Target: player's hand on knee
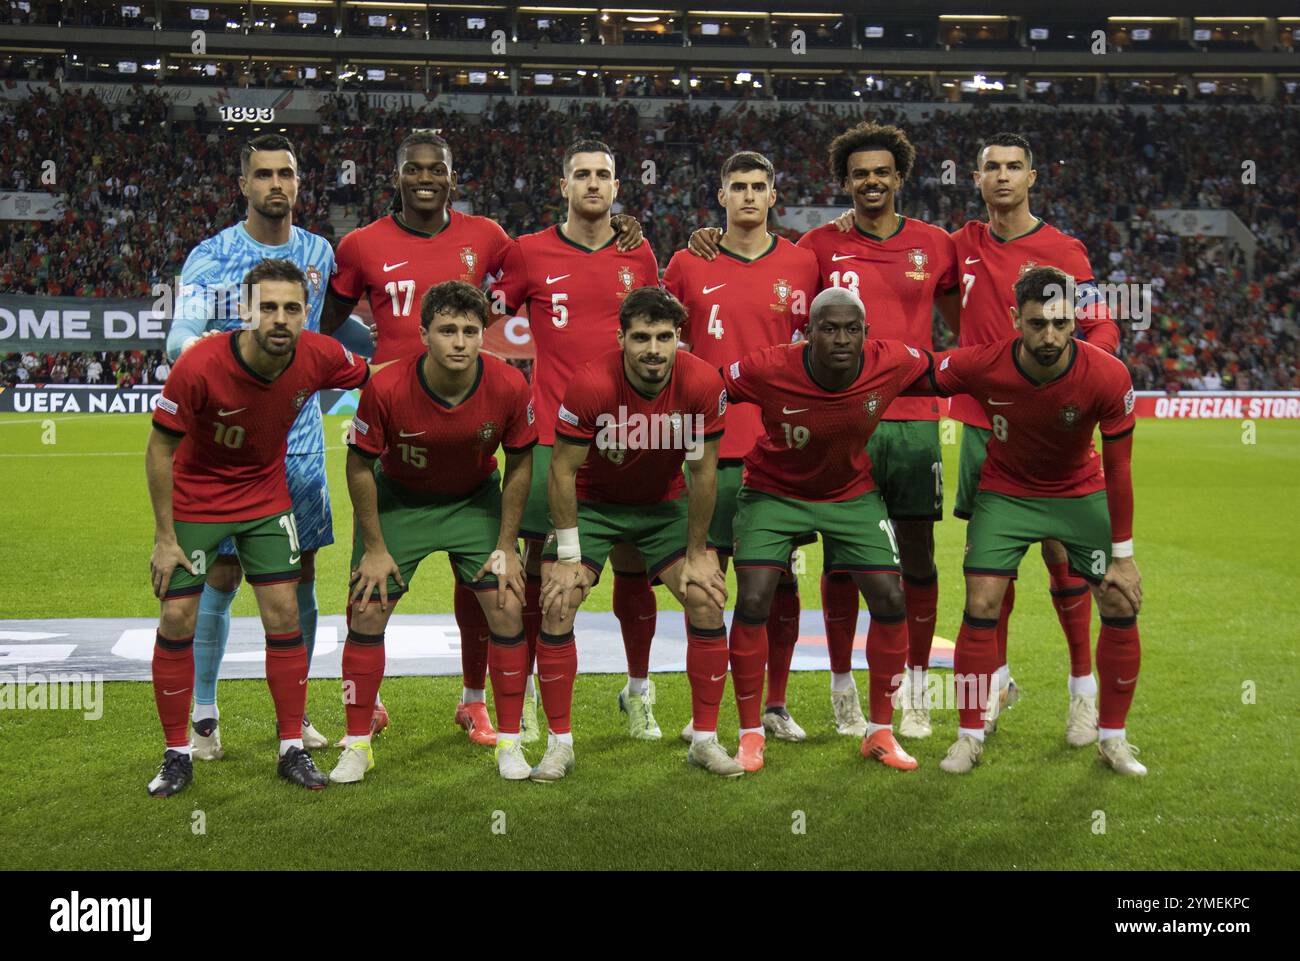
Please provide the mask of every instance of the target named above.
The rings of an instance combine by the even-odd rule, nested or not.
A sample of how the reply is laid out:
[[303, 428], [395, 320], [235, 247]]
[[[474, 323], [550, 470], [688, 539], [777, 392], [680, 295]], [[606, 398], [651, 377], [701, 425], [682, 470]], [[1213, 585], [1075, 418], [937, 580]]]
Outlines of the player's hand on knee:
[[514, 592], [522, 606], [525, 602], [525, 582], [522, 562], [516, 550], [495, 549], [475, 576], [474, 581], [480, 580], [489, 572], [497, 578], [497, 609], [505, 609], [508, 592]]
[[562, 618], [567, 617], [571, 604], [571, 596], [575, 590], [579, 591], [579, 602], [587, 595], [582, 592], [583, 584], [583, 564], [575, 561], [556, 561], [547, 571], [541, 594], [541, 604], [544, 615]]
[[1107, 595], [1116, 590], [1131, 608], [1133, 616], [1139, 613], [1142, 600], [1141, 575], [1133, 558], [1114, 558], [1102, 581], [1099, 590], [1102, 595]]
[[688, 248], [691, 253], [711, 262], [719, 254], [722, 231], [715, 227], [702, 227], [694, 231], [691, 235], [688, 242]]
[[151, 582], [155, 596], [161, 599], [166, 594], [176, 567], [183, 567], [190, 575], [195, 575], [196, 571], [189, 558], [175, 539], [168, 541], [160, 541], [156, 543], [150, 560]]
[[722, 572], [715, 553], [707, 551], [694, 556], [688, 554], [682, 565], [679, 588], [683, 597], [687, 595], [688, 587], [693, 584], [703, 591], [710, 602], [720, 609], [725, 607], [728, 595], [725, 576]]
[[378, 591], [381, 611], [386, 611], [388, 606], [387, 582], [390, 575], [401, 588], [405, 589], [405, 584], [398, 567], [389, 553], [385, 551], [378, 554], [366, 552], [357, 568], [351, 573], [351, 581], [355, 586], [349, 598], [359, 612], [364, 612], [371, 600], [373, 591]]

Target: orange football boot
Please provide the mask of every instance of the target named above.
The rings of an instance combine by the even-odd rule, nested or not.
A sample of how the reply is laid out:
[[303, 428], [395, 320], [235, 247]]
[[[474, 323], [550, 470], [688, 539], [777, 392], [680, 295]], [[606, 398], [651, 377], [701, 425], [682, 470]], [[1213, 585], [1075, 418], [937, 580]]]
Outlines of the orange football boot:
[[496, 732], [491, 722], [484, 702], [458, 703], [453, 721], [468, 732], [469, 738], [473, 743], [490, 746], [495, 746], [497, 738]]
[[743, 767], [746, 772], [752, 773], [762, 769], [764, 764], [765, 737], [761, 734], [751, 732], [743, 735], [740, 739], [739, 748], [734, 760]]
[[886, 766], [901, 770], [912, 770], [918, 766], [918, 762], [902, 749], [890, 729], [881, 729], [863, 739], [860, 750], [863, 757], [876, 759]]

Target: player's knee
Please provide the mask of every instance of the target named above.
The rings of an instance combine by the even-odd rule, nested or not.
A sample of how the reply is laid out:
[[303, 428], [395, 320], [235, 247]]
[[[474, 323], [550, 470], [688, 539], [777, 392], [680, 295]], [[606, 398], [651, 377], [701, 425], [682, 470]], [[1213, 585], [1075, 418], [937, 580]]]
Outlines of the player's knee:
[[896, 576], [873, 577], [864, 593], [869, 612], [875, 617], [894, 618], [905, 612], [905, 601], [900, 578]]
[[1001, 613], [1001, 598], [995, 599], [988, 594], [968, 596], [965, 610], [971, 617], [986, 620], [998, 620]]
[[1134, 617], [1137, 613], [1128, 599], [1117, 590], [1113, 589], [1104, 593], [1098, 592], [1096, 596], [1099, 615], [1103, 617], [1124, 619]]
[[738, 589], [736, 605], [736, 612], [749, 621], [756, 623], [765, 622], [769, 615], [772, 602], [772, 591], [760, 585], [741, 585]]
[[704, 629], [715, 629], [723, 626], [723, 611], [709, 597], [705, 591], [694, 585], [690, 585], [687, 590], [685, 608], [690, 623]]
[[165, 638], [176, 639], [191, 636], [195, 633], [197, 606], [186, 602], [189, 598], [180, 598], [163, 602], [158, 630]]

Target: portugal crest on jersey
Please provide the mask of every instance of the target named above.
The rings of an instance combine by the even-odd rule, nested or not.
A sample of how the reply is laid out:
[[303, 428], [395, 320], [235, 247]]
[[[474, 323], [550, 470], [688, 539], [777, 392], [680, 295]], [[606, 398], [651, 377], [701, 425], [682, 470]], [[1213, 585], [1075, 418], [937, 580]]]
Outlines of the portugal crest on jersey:
[[863, 409], [869, 418], [875, 418], [880, 411], [881, 398], [878, 392], [872, 391], [867, 396], [863, 403]]
[[770, 305], [773, 309], [779, 312], [788, 310], [788, 303], [789, 299], [792, 294], [792, 286], [789, 281], [783, 278], [779, 278], [773, 285], [773, 291], [780, 303]]
[[1073, 404], [1067, 404], [1060, 409], [1059, 414], [1060, 423], [1063, 428], [1068, 429], [1074, 428], [1079, 421], [1080, 415], [1079, 408]]
[[1034, 261], [1030, 260], [1023, 263], [1020, 267], [1018, 276], [1023, 277], [1025, 274], [1039, 265]]
[[461, 249], [460, 254], [460, 259], [465, 268], [465, 274], [466, 278], [472, 278], [477, 261], [476, 255], [472, 247], [466, 246]]
[[481, 425], [477, 431], [477, 435], [481, 443], [486, 444], [493, 442], [497, 432], [497, 426], [495, 422], [489, 421]]
[[321, 271], [314, 265], [309, 265], [306, 271], [306, 275], [311, 285], [312, 289], [313, 295], [319, 294], [321, 287]]
[[908, 260], [912, 265], [913, 269], [906, 272], [905, 276], [911, 279], [921, 281], [927, 280], [932, 274], [924, 269], [928, 263], [928, 256], [922, 248], [912, 248], [907, 255]]
[[298, 391], [295, 395], [292, 403], [295, 410], [301, 410], [305, 402], [312, 392], [305, 388]]
[[633, 289], [634, 279], [634, 275], [630, 268], [621, 265], [618, 269], [618, 279], [623, 288], [622, 293], [625, 294], [629, 292]]

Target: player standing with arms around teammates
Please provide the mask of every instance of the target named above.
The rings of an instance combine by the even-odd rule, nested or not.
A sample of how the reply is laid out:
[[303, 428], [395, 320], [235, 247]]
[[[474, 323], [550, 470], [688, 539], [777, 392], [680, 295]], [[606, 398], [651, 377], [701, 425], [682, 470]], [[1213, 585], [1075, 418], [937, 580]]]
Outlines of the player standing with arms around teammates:
[[[343, 326], [361, 297], [367, 297], [379, 335], [374, 358], [384, 360], [424, 354], [417, 304], [425, 291], [437, 284], [457, 279], [478, 287], [499, 273], [511, 241], [502, 228], [490, 218], [459, 213], [451, 206], [457, 183], [451, 145], [432, 131], [414, 131], [398, 147], [392, 183], [398, 195], [394, 213], [345, 235], [336, 253], [336, 272], [330, 283], [321, 329], [328, 334]], [[484, 689], [488, 663], [489, 626], [472, 589], [458, 579], [454, 595], [455, 616], [461, 636], [463, 691], [454, 720], [468, 731], [471, 742], [494, 744], [496, 735], [486, 710]], [[639, 224], [626, 214], [611, 218], [621, 250], [631, 249], [643, 242]], [[533, 701], [525, 703], [525, 741], [538, 738]], [[387, 711], [376, 701], [375, 732], [388, 723]]]
[[[1085, 246], [1030, 213], [1029, 193], [1037, 178], [1030, 144], [1018, 134], [1000, 133], [987, 140], [978, 150], [974, 180], [988, 208], [989, 222], [971, 221], [952, 234], [961, 268], [959, 345], [968, 346], [998, 342], [1016, 334], [1011, 322], [1015, 281], [1034, 266], [1054, 266], [1073, 278], [1076, 295], [1076, 336], [1112, 354], [1118, 349], [1119, 332], [1098, 292]], [[1067, 741], [1079, 747], [1097, 739], [1097, 684], [1092, 674], [1090, 635], [1091, 601], [1087, 582], [1070, 570], [1067, 553], [1059, 542], [1048, 538], [1042, 542], [1042, 555], [1049, 572], [1052, 602], [1069, 646], [1070, 668]], [[980, 398], [960, 394], [951, 398], [950, 415], [963, 424], [955, 515], [969, 520], [992, 427]], [[998, 715], [1016, 687], [1010, 676], [1007, 654], [1007, 623], [1014, 604], [1014, 580], [1008, 583], [997, 631], [998, 655], [997, 697], [991, 700], [984, 728], [989, 734], [996, 730]]]
[[[899, 770], [913, 770], [918, 763], [899, 746], [892, 733], [893, 696], [902, 677], [908, 644], [898, 544], [881, 494], [874, 483], [868, 443], [893, 398], [931, 368], [929, 353], [898, 341], [867, 340], [864, 305], [848, 287], [824, 289], [811, 303], [807, 343], [767, 348], [730, 365], [724, 373], [729, 400], [759, 404], [766, 433], [745, 459], [745, 475], [735, 522], [734, 560], [739, 589], [731, 633], [763, 634], [777, 583], [796, 538], [810, 530], [821, 534], [832, 572], [848, 574], [865, 598], [871, 615], [867, 641], [869, 668], [869, 723], [860, 747], [862, 755]], [[762, 738], [743, 736], [737, 760], [751, 770], [762, 766]]]
[[[1133, 557], [1131, 456], [1135, 423], [1132, 381], [1124, 364], [1107, 351], [1074, 339], [1075, 305], [1070, 277], [1054, 267], [1035, 267], [1014, 284], [1017, 307], [1011, 315], [1019, 338], [951, 351], [939, 357], [930, 382], [939, 395], [970, 394], [978, 399], [993, 426], [967, 531], [965, 562], [967, 600], [954, 658], [959, 694], [959, 735], [940, 767], [951, 773], [967, 773], [982, 757], [985, 732], [982, 715], [997, 665], [996, 629], [1005, 591], [1029, 546], [1049, 538], [1062, 544], [1072, 571], [1089, 582], [1103, 621], [1096, 651], [1100, 686], [1099, 749], [1102, 758], [1121, 775], [1145, 775], [1126, 736], [1125, 724], [1139, 674], [1140, 644], [1136, 618], [1142, 602], [1141, 579]], [[1103, 442], [1100, 463], [1091, 438], [1099, 424]]]
[[[519, 725], [528, 662], [521, 615], [525, 584], [516, 539], [530, 480], [531, 455], [537, 436], [529, 388], [523, 374], [501, 360], [479, 353], [489, 314], [488, 301], [478, 288], [460, 280], [431, 286], [420, 305], [420, 328], [427, 347], [425, 353], [402, 358], [377, 375], [362, 393], [347, 460], [348, 483], [356, 520], [352, 560], [351, 616], [343, 661], [347, 731], [345, 749], [330, 777], [334, 782], [359, 782], [374, 765], [370, 726], [385, 664], [384, 634], [390, 615], [421, 562], [436, 551], [446, 550], [462, 584], [471, 585], [491, 632], [489, 657], [499, 724], [495, 739], [500, 774], [507, 779], [526, 779], [531, 771], [519, 747]], [[500, 444], [506, 453], [504, 491], [494, 452]]]
[[335, 340], [303, 329], [308, 310], [308, 279], [294, 263], [272, 259], [255, 266], [242, 280], [247, 297], [238, 307], [246, 328], [205, 339], [179, 359], [157, 404], [145, 459], [155, 522], [155, 545], [150, 565], [154, 594], [161, 599], [161, 616], [152, 663], [152, 682], [166, 743], [163, 764], [147, 788], [152, 796], [171, 797], [193, 779], [188, 715], [196, 674], [194, 636], [206, 562], [226, 539], [233, 539], [241, 566], [253, 587], [266, 633], [266, 676], [275, 706], [280, 743], [278, 773], [301, 787], [325, 788], [326, 777], [316, 769], [302, 738], [309, 663], [296, 600], [303, 554], [284, 467], [289, 438], [304, 406], [320, 389], [359, 387], [371, 370]]
[[[327, 239], [291, 224], [299, 184], [296, 158], [292, 144], [280, 135], [260, 135], [241, 148], [239, 187], [248, 204], [246, 219], [199, 243], [189, 254], [181, 272], [181, 290], [167, 342], [167, 356], [173, 363], [207, 331], [228, 331], [239, 327], [240, 284], [247, 273], [265, 259], [285, 259], [303, 271], [308, 283], [304, 330], [319, 331], [327, 281], [334, 267], [333, 252]], [[334, 542], [325, 466], [323, 426], [318, 397], [306, 398], [289, 437], [285, 466], [301, 550], [301, 574], [297, 590], [298, 617], [310, 667], [318, 621], [314, 558], [317, 550]], [[233, 541], [227, 540], [211, 555], [194, 631], [195, 684], [192, 720], [194, 756], [201, 760], [218, 760], [225, 754], [220, 740], [216, 685], [230, 630], [230, 608], [240, 584], [241, 570]], [[304, 717], [302, 738], [309, 749], [325, 748], [329, 741]]]
[[[775, 169], [768, 158], [749, 150], [731, 155], [722, 166], [718, 200], [726, 212], [726, 229], [717, 242], [719, 256], [711, 260], [692, 255], [687, 249], [675, 252], [665, 272], [662, 285], [687, 308], [681, 336], [691, 353], [719, 369], [764, 347], [790, 343], [806, 325], [808, 303], [819, 287], [816, 256], [768, 232], [769, 211], [776, 202]], [[800, 610], [797, 579], [787, 570], [779, 582], [767, 627], [768, 648], [730, 649], [733, 684], [741, 720], [741, 734], [770, 732], [779, 740], [802, 741], [807, 735], [787, 711], [785, 700], [791, 659], [798, 639]], [[734, 537], [733, 524], [745, 457], [764, 431], [758, 406], [740, 402], [730, 408], [717, 471], [717, 496], [709, 536], [725, 572]], [[769, 679], [766, 702], [762, 701], [764, 661]], [[687, 742], [693, 741], [693, 727], [689, 723], [681, 735]], [[752, 643], [759, 639], [751, 633], [732, 636]]]
[[[573, 374], [553, 427], [557, 441], [548, 476], [549, 505], [557, 528], [544, 553], [542, 603], [544, 611], [537, 660], [542, 699], [550, 730], [547, 750], [532, 774], [533, 781], [558, 781], [574, 769], [574, 753], [570, 717], [577, 660], [573, 629], [576, 612], [618, 541], [630, 543], [645, 557], [650, 578], [659, 578], [685, 608], [688, 640], [687, 671], [692, 693], [694, 738], [687, 760], [723, 777], [745, 773], [716, 740], [717, 711], [726, 682], [728, 653], [723, 614], [726, 597], [725, 577], [707, 540], [716, 495], [716, 467], [727, 402], [721, 378], [709, 363], [677, 349], [686, 310], [670, 293], [656, 286], [630, 292], [619, 310], [618, 350], [606, 352]], [[682, 462], [692, 474], [690, 496], [686, 499]]]
[[[536, 353], [532, 381], [540, 444], [534, 452], [532, 483], [520, 533], [527, 543], [527, 597], [524, 620], [530, 653], [530, 682], [541, 622], [541, 545], [552, 528], [547, 499], [547, 480], [560, 401], [578, 368], [618, 346], [620, 305], [636, 288], [659, 285], [658, 265], [648, 243], [629, 250], [619, 248], [610, 212], [619, 188], [611, 148], [597, 140], [578, 140], [565, 150], [560, 188], [568, 203], [567, 219], [562, 224], [518, 238], [507, 253], [501, 277], [492, 287], [494, 306], [514, 313], [526, 309]], [[653, 715], [654, 687], [647, 675], [657, 613], [655, 596], [645, 572], [645, 559], [625, 544], [614, 545], [609, 558], [614, 572], [613, 609], [619, 621], [628, 662], [628, 682], [619, 695], [619, 707], [627, 713], [631, 737], [656, 740], [662, 735]]]

